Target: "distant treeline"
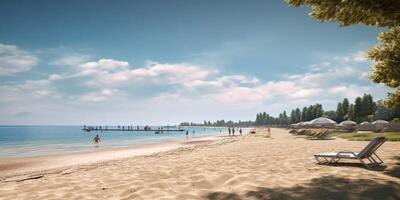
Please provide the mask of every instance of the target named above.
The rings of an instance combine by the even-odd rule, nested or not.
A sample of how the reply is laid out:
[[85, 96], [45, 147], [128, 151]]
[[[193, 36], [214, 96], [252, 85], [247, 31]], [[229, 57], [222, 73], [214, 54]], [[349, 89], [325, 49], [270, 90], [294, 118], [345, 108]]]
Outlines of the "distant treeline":
[[273, 117], [265, 112], [257, 113], [255, 121], [241, 121], [235, 122], [231, 121], [219, 120], [215, 122], [205, 121], [202, 123], [185, 122], [181, 123], [181, 126], [237, 126], [280, 125], [284, 125], [296, 123], [304, 121], [309, 121], [319, 117], [324, 117], [329, 118], [339, 123], [345, 120], [351, 120], [359, 123], [365, 121], [372, 121], [380, 119], [389, 121], [395, 118], [400, 118], [400, 108], [390, 108], [385, 105], [382, 100], [375, 102], [371, 94], [364, 94], [363, 96], [355, 98], [355, 101], [351, 104], [347, 98], [337, 103], [337, 107], [336, 110], [324, 111], [322, 104], [316, 104], [304, 107], [302, 109], [298, 108], [291, 110], [289, 117], [286, 111], [284, 111], [277, 117]]
[[326, 117], [334, 120], [339, 123], [345, 120], [350, 120], [355, 121], [359, 123], [363, 121], [372, 121], [380, 119], [389, 121], [395, 118], [400, 118], [400, 108], [390, 108], [385, 105], [382, 100], [375, 102], [371, 94], [365, 94], [361, 97], [356, 97], [354, 103], [350, 103], [346, 97], [343, 101], [337, 103], [336, 111], [324, 111], [322, 105], [320, 104], [311, 105], [307, 107], [303, 107], [302, 109], [298, 108], [291, 110], [289, 117], [285, 111], [281, 112], [278, 117], [273, 117], [269, 115], [265, 112], [256, 114], [256, 118], [255, 125], [285, 124], [291, 124], [300, 122], [305, 121], [309, 121], [316, 118], [321, 117]]
[[204, 122], [202, 123], [187, 122], [183, 122], [179, 125], [184, 126], [200, 126], [219, 127], [232, 127], [236, 126], [243, 127], [253, 126], [254, 125], [254, 121], [241, 121], [235, 122], [230, 120], [228, 121], [222, 120], [218, 120], [213, 122], [204, 120]]
[[288, 117], [286, 111], [281, 112], [278, 117], [273, 117], [266, 113], [266, 112], [256, 114], [256, 118], [255, 125], [259, 125], [280, 124], [287, 124], [296, 123], [302, 121], [307, 121], [323, 116], [324, 112], [321, 104], [314, 104], [316, 105], [311, 105], [307, 107], [304, 107], [301, 111], [298, 107], [294, 110], [292, 110], [290, 117]]

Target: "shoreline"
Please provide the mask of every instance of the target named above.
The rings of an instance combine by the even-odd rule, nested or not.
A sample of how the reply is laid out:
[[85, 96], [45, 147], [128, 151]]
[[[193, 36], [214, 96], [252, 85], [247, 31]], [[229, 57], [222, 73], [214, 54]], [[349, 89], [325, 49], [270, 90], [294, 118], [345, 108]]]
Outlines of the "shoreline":
[[216, 141], [224, 137], [221, 135], [217, 135], [215, 136], [208, 136], [185, 139], [181, 139], [173, 141], [165, 141], [157, 143], [133, 145], [128, 147], [116, 147], [112, 148], [78, 152], [67, 152], [48, 155], [33, 156], [5, 158], [0, 158], [0, 181], [19, 176], [30, 175], [37, 173], [42, 174], [53, 170], [62, 171], [68, 168], [72, 168], [87, 165], [92, 165], [112, 161], [141, 156], [146, 156], [157, 153], [164, 152], [184, 147], [188, 147], [211, 142]]
[[[168, 142], [174, 142], [183, 140], [222, 135], [221, 130], [204, 128], [204, 130], [192, 130], [199, 133], [194, 136], [191, 129], [189, 136], [185, 136], [185, 134], [175, 132], [171, 134], [155, 134], [150, 131], [149, 133], [131, 134], [126, 134], [122, 131], [115, 134], [107, 131], [93, 131], [94, 134], [80, 133], [82, 131], [76, 126], [70, 126], [74, 129], [59, 129], [53, 130], [48, 128], [52, 126], [43, 126], [45, 129], [23, 130], [18, 129], [16, 135], [22, 134], [22, 136], [11, 137], [11, 142], [2, 142], [7, 140], [7, 132], [4, 137], [1, 133], [0, 136], [0, 159], [11, 158], [19, 158], [55, 155], [69, 153], [76, 153], [96, 151], [99, 149], [112, 149], [136, 146], [140, 146], [144, 144], [158, 144]], [[41, 139], [30, 142], [25, 142], [23, 136], [25, 132], [30, 132]], [[97, 149], [95, 144], [92, 143], [92, 139], [98, 133], [103, 140]], [[56, 136], [52, 136], [54, 131], [58, 132]], [[36, 134], [36, 132], [44, 132], [40, 134]], [[53, 138], [48, 140], [46, 137]], [[67, 127], [59, 125], [63, 128]], [[11, 132], [15, 130], [7, 130]], [[73, 135], [69, 135], [72, 131]]]

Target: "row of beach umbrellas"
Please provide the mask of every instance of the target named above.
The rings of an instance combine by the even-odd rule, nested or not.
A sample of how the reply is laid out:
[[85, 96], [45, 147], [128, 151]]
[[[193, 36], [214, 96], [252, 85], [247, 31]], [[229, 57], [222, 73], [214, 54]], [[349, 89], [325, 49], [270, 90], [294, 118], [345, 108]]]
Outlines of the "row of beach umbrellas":
[[[296, 127], [297, 126], [333, 126], [337, 125], [342, 126], [346, 126], [357, 125], [357, 123], [353, 121], [349, 120], [343, 121], [340, 123], [339, 124], [335, 121], [331, 119], [323, 117], [320, 117], [310, 121], [296, 123], [291, 125], [292, 126]], [[361, 123], [360, 124], [360, 125], [364, 125], [371, 124], [378, 125], [382, 124], [382, 125], [390, 123], [388, 121], [382, 120], [377, 120], [371, 123], [366, 121]]]

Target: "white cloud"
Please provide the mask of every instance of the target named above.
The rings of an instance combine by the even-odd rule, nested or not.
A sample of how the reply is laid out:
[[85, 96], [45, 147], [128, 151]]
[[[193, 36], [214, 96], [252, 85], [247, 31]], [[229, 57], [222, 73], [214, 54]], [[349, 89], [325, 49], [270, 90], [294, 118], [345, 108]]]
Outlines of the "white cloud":
[[374, 87], [368, 86], [359, 85], [355, 85], [351, 84], [353, 85], [340, 86], [329, 88], [328, 91], [332, 94], [341, 96], [346, 97], [352, 99], [365, 93], [369, 93], [373, 92]]
[[0, 101], [3, 106], [8, 106], [13, 107], [14, 104], [17, 104], [19, 106], [24, 106], [31, 105], [35, 101], [41, 101], [51, 95], [56, 98], [58, 96], [55, 91], [51, 84], [51, 81], [45, 79], [43, 80], [28, 80], [22, 83], [15, 85], [4, 85], [0, 86]]
[[210, 73], [209, 71], [197, 66], [188, 64], [164, 64], [156, 63], [152, 65], [142, 68], [135, 69], [130, 71], [130, 75], [134, 78], [149, 78], [154, 80], [158, 80], [160, 79], [169, 83], [184, 83], [195, 80], [202, 79], [206, 78]]
[[345, 86], [337, 86], [339, 87], [334, 87], [329, 89], [330, 92], [335, 94], [340, 93], [341, 93], [345, 92], [348, 88]]
[[194, 65], [181, 63], [173, 64], [151, 62], [146, 66], [137, 68], [130, 66], [128, 62], [120, 61], [109, 59], [101, 59], [97, 62], [89, 62], [79, 65], [79, 73], [72, 75], [73, 77], [82, 76], [91, 76], [91, 80], [87, 81], [91, 85], [114, 85], [114, 87], [119, 87], [130, 86], [130, 84], [140, 83], [159, 84], [182, 84], [197, 80], [201, 80], [207, 77], [212, 72], [210, 71]]
[[87, 69], [106, 70], [110, 70], [121, 69], [125, 69], [129, 67], [129, 63], [127, 62], [121, 61], [117, 61], [112, 59], [108, 59], [102, 58], [104, 59], [101, 59], [97, 62], [88, 62], [79, 66], [83, 68], [83, 69]]
[[96, 102], [107, 100], [107, 98], [112, 96], [117, 90], [104, 89], [98, 92], [93, 92], [80, 96], [81, 100], [85, 101], [89, 101]]
[[62, 76], [58, 74], [52, 74], [49, 76], [49, 80], [52, 81], [61, 80], [62, 78]]
[[223, 88], [224, 84], [221, 80], [195, 80], [188, 82], [184, 83], [184, 85], [187, 89], [194, 90], [201, 88]]
[[217, 79], [223, 82], [234, 83], [234, 82], [238, 82], [244, 84], [254, 84], [259, 83], [259, 80], [257, 78], [253, 77], [249, 77], [242, 75], [232, 75], [228, 76], [223, 76]]
[[183, 85], [189, 89], [204, 88], [218, 88], [220, 89], [244, 84], [247, 85], [255, 85], [259, 83], [260, 82], [257, 78], [253, 77], [249, 77], [242, 75], [226, 75], [224, 76], [218, 76], [214, 79], [210, 80], [208, 79], [204, 79], [205, 77], [203, 79], [194, 79], [190, 81], [184, 83]]
[[128, 62], [111, 59], [100, 59], [96, 61], [78, 63], [71, 71], [60, 74], [50, 74], [47, 79], [39, 80], [29, 80], [19, 84], [0, 86], [0, 101], [2, 105], [0, 112], [10, 114], [38, 111], [39, 108], [47, 108], [65, 110], [70, 109], [71, 113], [79, 113], [84, 114], [84, 110], [100, 106], [116, 110], [135, 110], [135, 113], [142, 113], [146, 110], [145, 116], [149, 119], [153, 117], [158, 117], [157, 113], [175, 110], [183, 110], [176, 113], [197, 117], [208, 116], [226, 118], [229, 113], [243, 113], [239, 116], [253, 116], [254, 113], [266, 110], [273, 115], [285, 109], [290, 109], [307, 105], [318, 102], [323, 104], [327, 110], [344, 97], [353, 98], [365, 92], [375, 94], [385, 93], [385, 89], [376, 86], [367, 80], [361, 79], [369, 69], [369, 64], [354, 58], [356, 54], [343, 57], [337, 57], [322, 63], [312, 65], [303, 73], [287, 75], [280, 80], [273, 80], [269, 81], [242, 74], [229, 74], [207, 68], [203, 66], [186, 63], [160, 63], [149, 60], [143, 67], [131, 66]]
[[[195, 81], [192, 86], [214, 86], [221, 89], [216, 92], [205, 95], [210, 98], [223, 104], [235, 105], [238, 106], [246, 104], [261, 105], [270, 105], [274, 104], [277, 107], [286, 107], [282, 105], [295, 105], [299, 102], [310, 104], [313, 102], [336, 102], [346, 97], [351, 99], [364, 93], [376, 93], [378, 96], [385, 92], [377, 92], [382, 90], [365, 78], [369, 73], [369, 63], [359, 57], [364, 54], [359, 52], [348, 56], [336, 57], [331, 60], [311, 65], [308, 71], [301, 74], [295, 74], [287, 75], [286, 78], [280, 81], [271, 81], [264, 83], [255, 78], [251, 82], [252, 77], [241, 76], [235, 76], [227, 78], [223, 76], [210, 81]], [[233, 84], [226, 84], [227, 80], [235, 80]], [[240, 85], [240, 82], [250, 82], [250, 85]]]
[[50, 62], [49, 63], [50, 65], [67, 66], [76, 66], [81, 64], [85, 62], [89, 59], [90, 59], [90, 56], [86, 55], [76, 54], [68, 54]]
[[287, 81], [270, 81], [270, 82], [260, 85], [248, 87], [240, 86], [235, 86], [226, 88], [221, 92], [215, 94], [211, 94], [210, 97], [222, 103], [238, 104], [249, 103], [261, 103], [266, 102], [272, 100], [278, 100], [282, 102], [288, 101], [294, 99], [301, 99], [313, 97], [318, 95], [322, 91], [318, 88], [306, 88], [300, 85], [296, 85], [295, 82]]
[[25, 71], [29, 71], [31, 68], [37, 64], [38, 60], [36, 57], [29, 53], [25, 51], [18, 49], [18, 47], [13, 45], [8, 45], [0, 44], [0, 76], [6, 76]]

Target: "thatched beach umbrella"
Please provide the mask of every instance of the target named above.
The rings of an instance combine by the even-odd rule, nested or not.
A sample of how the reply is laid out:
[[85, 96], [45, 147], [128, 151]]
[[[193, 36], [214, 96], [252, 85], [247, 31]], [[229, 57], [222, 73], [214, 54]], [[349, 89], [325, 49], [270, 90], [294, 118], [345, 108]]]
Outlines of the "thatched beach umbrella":
[[299, 126], [300, 123], [301, 122], [297, 123], [294, 123], [289, 126], [292, 128], [299, 128], [300, 124]]
[[322, 117], [318, 117], [320, 118], [317, 118], [309, 122], [310, 125], [320, 127], [333, 127], [338, 123], [328, 118]]
[[390, 132], [400, 132], [400, 120], [398, 118], [394, 118], [391, 122], [387, 124], [384, 130]]
[[343, 121], [339, 124], [342, 125], [357, 125], [357, 123], [353, 121], [349, 120], [345, 120], [347, 121]]
[[373, 122], [371, 123], [373, 124], [387, 124], [390, 122], [383, 120], [377, 120]]
[[377, 131], [380, 131], [384, 129], [389, 124], [390, 123], [384, 120], [377, 120], [371, 123], [374, 124]]
[[308, 121], [304, 121], [306, 122], [300, 122], [299, 125], [301, 128], [308, 128], [310, 126], [310, 122]]
[[361, 123], [360, 124], [358, 127], [358, 131], [375, 131], [376, 129], [375, 125], [370, 123], [370, 122], [365, 121]]
[[342, 121], [338, 126], [342, 129], [346, 130], [350, 130], [354, 128], [353, 127], [357, 125], [357, 123], [353, 121], [349, 120], [345, 120], [347, 121]]

